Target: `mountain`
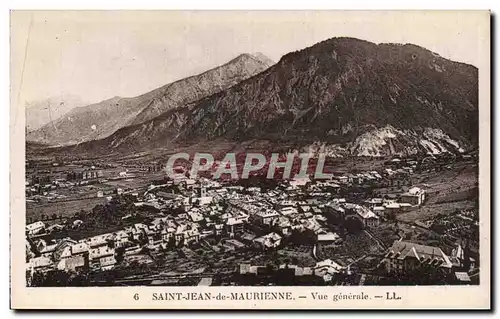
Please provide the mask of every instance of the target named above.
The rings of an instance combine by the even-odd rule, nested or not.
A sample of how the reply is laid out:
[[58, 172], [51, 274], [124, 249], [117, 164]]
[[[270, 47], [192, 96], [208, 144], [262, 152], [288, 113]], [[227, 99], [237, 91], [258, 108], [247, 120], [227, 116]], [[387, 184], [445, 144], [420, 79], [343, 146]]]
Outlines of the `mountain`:
[[118, 130], [113, 134], [103, 139], [91, 141], [72, 146], [66, 147], [66, 150], [71, 152], [80, 151], [87, 153], [104, 153], [118, 151], [128, 153], [132, 153], [136, 151], [170, 146], [170, 142], [174, 140], [178, 135], [182, 127], [186, 122], [191, 110], [187, 107], [179, 107], [171, 109], [156, 117], [143, 123], [124, 127]]
[[333, 38], [296, 52], [287, 54], [276, 64], [262, 72], [229, 88], [190, 104], [172, 109], [153, 119], [118, 131], [106, 139], [78, 145], [81, 149], [90, 152], [136, 152], [158, 148], [167, 148], [191, 145], [222, 139], [238, 143], [252, 141], [268, 141], [272, 147], [312, 152], [322, 151], [332, 155], [371, 156], [393, 154], [458, 152], [478, 146], [478, 70], [473, 66], [448, 60], [424, 48], [410, 44], [377, 44], [353, 38]]
[[242, 54], [220, 67], [208, 71], [197, 76], [186, 78], [181, 81], [175, 82], [165, 87], [164, 94], [151, 100], [150, 104], [143, 111], [142, 110], [130, 124], [134, 125], [143, 123], [156, 117], [170, 109], [196, 101], [202, 98], [221, 91], [265, 70], [275, 63], [272, 60], [260, 53], [255, 55], [247, 54]]
[[404, 154], [422, 152], [460, 151], [478, 145], [478, 70], [473, 66], [448, 60], [424, 48], [410, 44], [378, 44], [351, 38], [334, 38], [297, 52], [286, 54], [276, 65], [255, 77], [229, 89], [197, 103], [184, 126], [178, 140], [187, 141], [222, 137], [237, 140], [263, 139], [294, 145], [300, 148], [321, 144], [342, 153], [360, 155]]
[[62, 145], [75, 144], [105, 138], [121, 128], [130, 125], [136, 125], [150, 120], [172, 108], [177, 108], [228, 88], [268, 68], [270, 62], [249, 54], [243, 54], [225, 64], [195, 76], [190, 77], [171, 83], [147, 93], [133, 98], [116, 97], [94, 104], [73, 109], [58, 120], [54, 121], [27, 135], [27, 140], [55, 145]]
[[64, 114], [75, 108], [86, 104], [80, 97], [69, 94], [61, 94], [61, 95], [48, 98], [43, 100], [26, 102], [26, 127], [27, 131], [33, 131], [38, 129], [50, 122], [57, 119]]
[[262, 53], [260, 52], [255, 52], [257, 53], [253, 53], [252, 55], [259, 60], [269, 65], [270, 66], [276, 63], [271, 59]]

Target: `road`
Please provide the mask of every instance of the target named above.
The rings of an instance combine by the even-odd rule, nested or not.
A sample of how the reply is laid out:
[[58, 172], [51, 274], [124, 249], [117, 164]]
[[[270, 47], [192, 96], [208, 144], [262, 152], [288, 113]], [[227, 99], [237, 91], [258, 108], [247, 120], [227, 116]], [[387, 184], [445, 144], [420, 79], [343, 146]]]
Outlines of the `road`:
[[373, 234], [369, 230], [365, 229], [364, 231], [371, 239], [375, 241], [381, 250], [383, 251], [387, 250], [387, 246], [379, 239]]

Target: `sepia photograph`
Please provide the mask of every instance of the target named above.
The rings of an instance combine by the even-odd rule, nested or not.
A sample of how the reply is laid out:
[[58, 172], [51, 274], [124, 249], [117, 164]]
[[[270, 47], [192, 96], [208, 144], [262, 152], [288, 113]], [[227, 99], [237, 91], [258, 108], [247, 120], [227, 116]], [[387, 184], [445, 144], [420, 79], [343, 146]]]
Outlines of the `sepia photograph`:
[[[236, 307], [267, 307], [260, 302], [276, 302], [287, 309], [294, 302], [328, 303], [317, 306], [329, 308], [342, 303], [400, 307], [410, 301], [411, 292], [418, 291], [429, 298], [456, 289], [477, 305], [489, 306], [490, 291], [489, 96], [490, 11], [15, 11], [11, 11], [11, 157], [19, 168], [11, 179], [11, 220], [12, 244], [16, 247], [15, 277], [24, 281], [11, 284], [30, 295], [45, 291], [68, 296], [60, 287], [81, 292], [90, 287], [100, 292], [108, 288], [131, 290], [121, 301], [127, 308], [146, 301], [168, 309], [183, 303], [234, 303]], [[84, 306], [75, 300], [63, 304]]]

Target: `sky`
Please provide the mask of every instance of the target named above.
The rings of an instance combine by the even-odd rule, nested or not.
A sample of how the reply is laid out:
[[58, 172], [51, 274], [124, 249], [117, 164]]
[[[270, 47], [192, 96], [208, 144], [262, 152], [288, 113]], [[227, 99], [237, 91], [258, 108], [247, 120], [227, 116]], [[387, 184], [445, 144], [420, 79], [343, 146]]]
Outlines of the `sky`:
[[286, 53], [304, 48], [326, 39], [342, 36], [359, 38], [377, 43], [411, 43], [422, 46], [446, 58], [478, 66], [480, 60], [479, 43], [483, 34], [478, 26], [478, 18], [484, 18], [484, 13], [460, 11], [436, 12], [418, 12], [290, 11], [197, 11], [12, 11], [11, 16], [11, 95], [14, 103], [23, 105], [28, 101], [34, 101], [67, 94], [75, 95], [88, 102], [96, 102], [116, 96], [131, 97], [136, 96], [176, 80], [199, 73], [224, 63], [242, 53], [262, 52], [276, 62]]

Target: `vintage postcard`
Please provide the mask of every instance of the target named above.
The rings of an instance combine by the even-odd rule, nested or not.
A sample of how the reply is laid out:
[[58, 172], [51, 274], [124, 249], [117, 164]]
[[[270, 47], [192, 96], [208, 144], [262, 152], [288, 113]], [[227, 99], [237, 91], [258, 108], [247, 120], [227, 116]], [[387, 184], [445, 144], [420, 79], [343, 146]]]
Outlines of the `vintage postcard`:
[[489, 309], [491, 300], [490, 207], [490, 11], [11, 11], [11, 307], [15, 309]]

